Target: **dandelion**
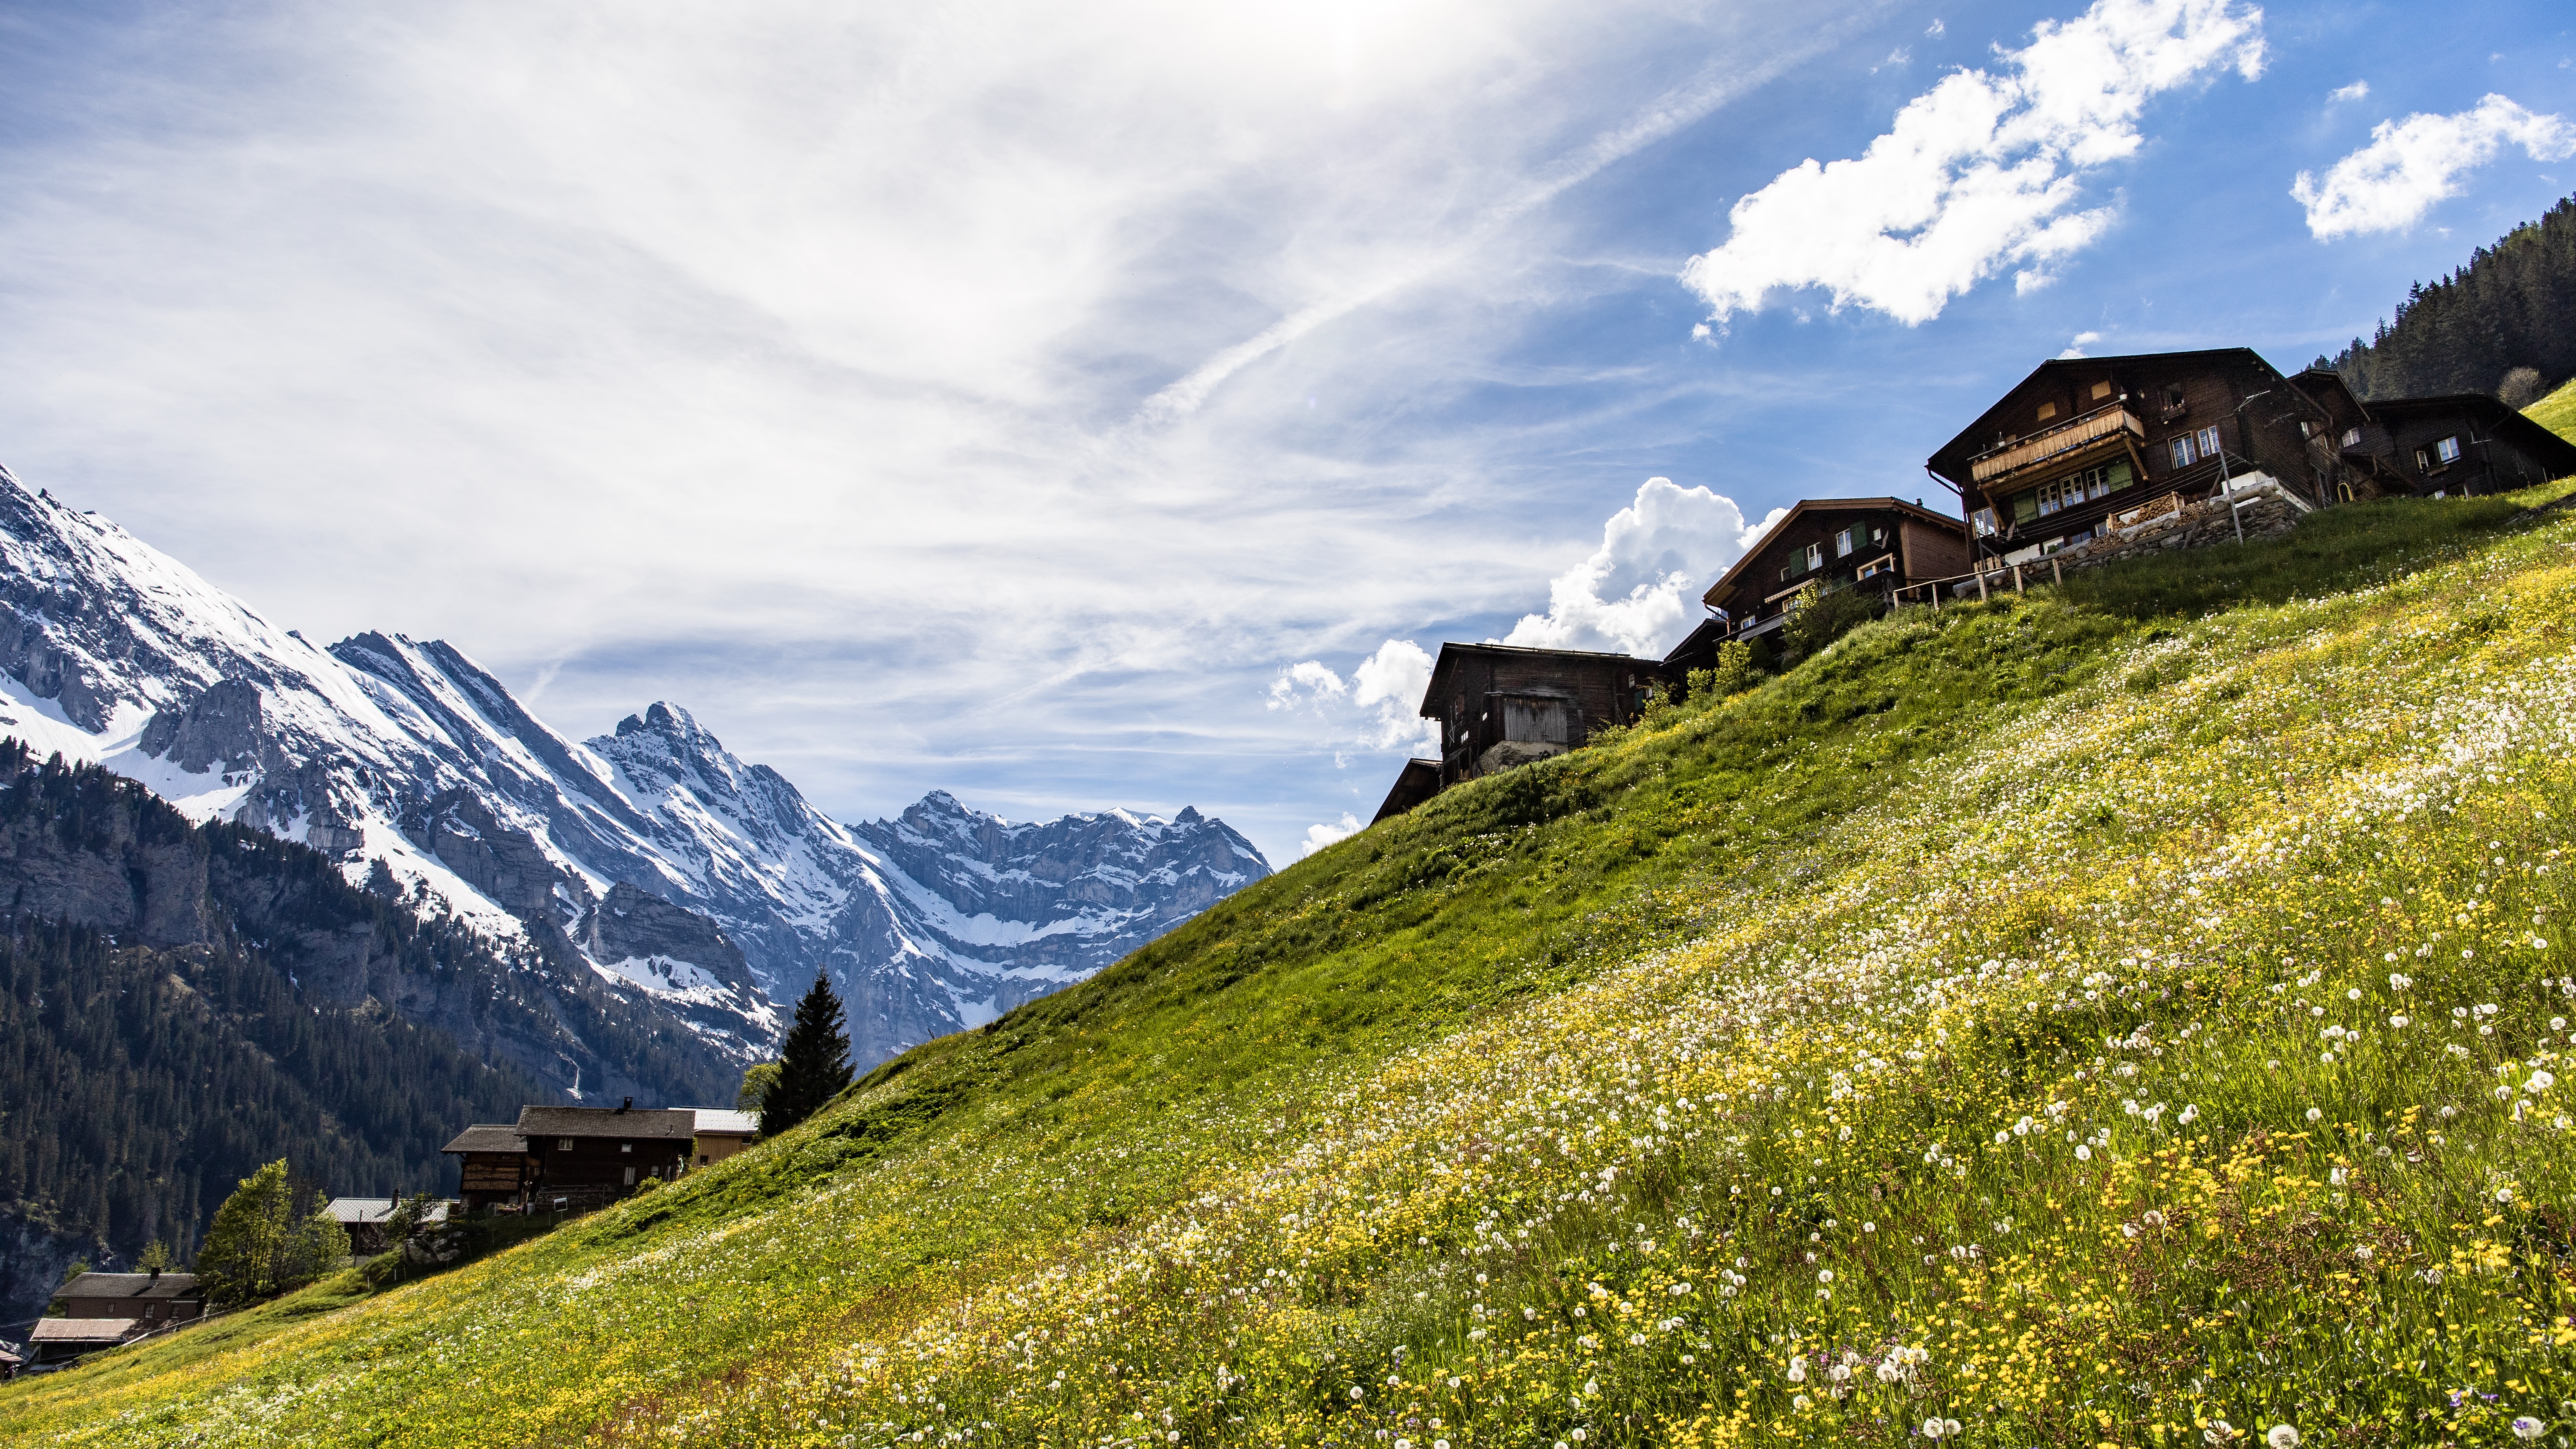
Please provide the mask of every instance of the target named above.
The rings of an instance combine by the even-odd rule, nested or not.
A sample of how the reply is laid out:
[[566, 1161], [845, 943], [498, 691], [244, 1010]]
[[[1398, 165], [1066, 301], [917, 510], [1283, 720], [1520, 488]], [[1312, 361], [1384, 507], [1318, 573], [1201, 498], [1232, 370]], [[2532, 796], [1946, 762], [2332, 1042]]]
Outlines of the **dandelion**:
[[2536, 1094], [2546, 1091], [2555, 1084], [2555, 1076], [2546, 1070], [2534, 1070], [2524, 1085], [2524, 1089], [2527, 1093]]
[[2279, 1424], [2272, 1427], [2264, 1437], [2268, 1449], [2297, 1449], [2301, 1441], [2301, 1435], [2295, 1427], [2287, 1424]]
[[1922, 1425], [1920, 1431], [1925, 1438], [1936, 1440], [1941, 1439], [1946, 1434], [1946, 1427], [1943, 1420], [1936, 1418], [1928, 1418]]
[[1789, 1361], [1786, 1376], [1791, 1383], [1804, 1383], [1807, 1377], [1807, 1369], [1806, 1360], [1801, 1356], [1793, 1356]]
[[[2391, 973], [2388, 979], [2391, 987], [2394, 991], [2403, 992], [2409, 990], [2413, 983], [2411, 977], [2401, 973]], [[2395, 953], [2390, 953], [2388, 959], [2395, 960]]]
[[2075, 1157], [2080, 1161], [2089, 1161], [2092, 1155], [2089, 1146], [2079, 1144], [2075, 1150]]
[[2509, 1187], [2497, 1189], [2494, 1196], [2495, 1201], [2500, 1205], [2510, 1205], [2514, 1200], [2513, 1190]]
[[2305, 1120], [2312, 1123], [2320, 1121], [2323, 1115], [2322, 1110], [2311, 1106], [2305, 1113]]
[[1795, 1396], [1793, 1400], [1793, 1407], [1798, 1411], [1803, 1412], [1809, 1408], [1812, 1402], [1809, 1396], [1803, 1393]]
[[2389, 1025], [2393, 1028], [2402, 1030], [2410, 1024], [2410, 1018], [2403, 1014], [2395, 1014], [2389, 1017]]

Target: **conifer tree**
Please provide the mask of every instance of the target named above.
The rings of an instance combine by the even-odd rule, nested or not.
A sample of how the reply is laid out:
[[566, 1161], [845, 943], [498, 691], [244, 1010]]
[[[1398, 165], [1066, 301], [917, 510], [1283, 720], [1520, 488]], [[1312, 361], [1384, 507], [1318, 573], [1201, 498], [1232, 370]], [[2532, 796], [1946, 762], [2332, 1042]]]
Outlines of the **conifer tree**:
[[848, 1058], [849, 1043], [844, 1030], [842, 1006], [819, 970], [812, 986], [798, 1004], [775, 1081], [765, 1095], [761, 1107], [760, 1130], [763, 1137], [776, 1136], [804, 1121], [850, 1084], [853, 1074]]

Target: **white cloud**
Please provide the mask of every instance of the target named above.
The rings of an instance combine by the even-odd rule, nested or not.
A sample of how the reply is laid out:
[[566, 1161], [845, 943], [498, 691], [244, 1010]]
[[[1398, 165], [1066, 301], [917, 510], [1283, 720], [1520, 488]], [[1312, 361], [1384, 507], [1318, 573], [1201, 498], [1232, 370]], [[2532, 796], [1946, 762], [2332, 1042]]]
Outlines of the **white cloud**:
[[1606, 521], [1601, 548], [1551, 581], [1548, 613], [1523, 616], [1501, 643], [1660, 656], [1686, 634], [1700, 616], [1697, 595], [1786, 512], [1777, 509], [1759, 525], [1748, 526], [1736, 502], [1703, 486], [1685, 490], [1663, 477], [1645, 481], [1633, 501]]
[[2370, 93], [2371, 88], [2366, 80], [2358, 80], [2331, 92], [2328, 99], [2330, 105], [2366, 98]]
[[2086, 355], [2083, 349], [2100, 340], [2103, 334], [2096, 331], [2083, 331], [2073, 337], [2069, 346], [2058, 355], [2061, 360], [2082, 358]]
[[1344, 813], [1338, 823], [1318, 823], [1309, 827], [1303, 840], [1299, 858], [1303, 859], [1330, 845], [1357, 833], [1363, 827], [1355, 815]]
[[2576, 128], [2555, 115], [2535, 114], [2500, 94], [2488, 94], [2474, 109], [2450, 115], [2419, 113], [2375, 126], [2370, 143], [2335, 162], [2321, 181], [2309, 171], [2299, 172], [2289, 193], [2305, 208], [2308, 227], [2318, 240], [2362, 233], [2405, 229], [2421, 219], [2437, 202], [2458, 193], [2461, 174], [2492, 159], [2504, 145], [2519, 144], [2536, 160], [2557, 160], [2576, 153]]
[[1945, 34], [1945, 26], [1943, 21], [1936, 17], [1926, 29], [1925, 35], [1937, 37]]
[[2023, 50], [1998, 50], [1995, 69], [1957, 71], [1901, 109], [1892, 128], [1857, 157], [1821, 165], [1811, 158], [1734, 204], [1726, 244], [1690, 260], [1682, 279], [1705, 299], [1719, 325], [1738, 312], [1757, 311], [1775, 289], [1824, 286], [1838, 308], [1858, 304], [1913, 326], [1937, 316], [1952, 297], [2012, 266], [2021, 291], [2047, 283], [2050, 266], [2097, 239], [2112, 221], [2108, 208], [2084, 209], [2082, 179], [2093, 169], [2135, 153], [2143, 142], [2136, 125], [2149, 99], [2231, 68], [2253, 80], [2264, 64], [2260, 11], [2232, 0], [2100, 0], [2075, 21], [2041, 23]]
[[1389, 639], [1352, 669], [1348, 682], [1319, 660], [1306, 660], [1282, 670], [1271, 686], [1266, 703], [1269, 709], [1310, 709], [1328, 721], [1338, 741], [1373, 750], [1408, 748], [1437, 749], [1436, 723], [1416, 713], [1436, 661], [1414, 641]]

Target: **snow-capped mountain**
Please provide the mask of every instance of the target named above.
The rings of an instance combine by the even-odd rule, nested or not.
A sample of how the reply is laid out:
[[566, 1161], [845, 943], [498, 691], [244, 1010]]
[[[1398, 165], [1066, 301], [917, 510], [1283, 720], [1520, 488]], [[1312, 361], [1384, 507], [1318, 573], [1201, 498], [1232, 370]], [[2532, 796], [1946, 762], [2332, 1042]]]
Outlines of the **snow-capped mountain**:
[[1269, 870], [1241, 835], [1188, 809], [1172, 820], [1114, 812], [1013, 826], [935, 793], [894, 819], [849, 828], [820, 814], [776, 771], [740, 761], [682, 710], [659, 702], [602, 737], [574, 744], [528, 714], [496, 679], [447, 643], [367, 632], [323, 649], [270, 621], [112, 523], [26, 489], [0, 469], [0, 731], [139, 780], [194, 818], [232, 817], [327, 851], [379, 889], [432, 893], [497, 937], [538, 937], [579, 955], [605, 984], [674, 1012], [704, 1048], [740, 1063], [767, 1051], [781, 1024], [775, 1005], [824, 969], [848, 1001], [855, 1054], [872, 1062], [1087, 975]]

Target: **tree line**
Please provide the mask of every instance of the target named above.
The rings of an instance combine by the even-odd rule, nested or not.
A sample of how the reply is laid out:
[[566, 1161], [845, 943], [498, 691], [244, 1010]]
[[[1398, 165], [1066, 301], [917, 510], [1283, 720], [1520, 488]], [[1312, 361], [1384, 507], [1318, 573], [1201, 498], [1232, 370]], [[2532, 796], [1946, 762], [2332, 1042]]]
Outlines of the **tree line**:
[[2495, 394], [2512, 407], [2524, 407], [2576, 373], [2576, 196], [2559, 201], [2541, 219], [2518, 227], [2492, 245], [2477, 249], [2467, 264], [2429, 284], [2415, 283], [2391, 320], [2383, 321], [2368, 341], [2357, 337], [2333, 358], [2319, 357], [2315, 365], [2334, 368], [2362, 400], [2470, 393]]

